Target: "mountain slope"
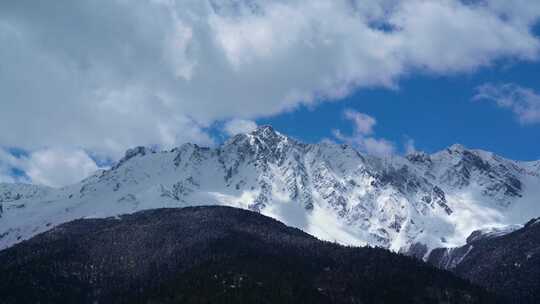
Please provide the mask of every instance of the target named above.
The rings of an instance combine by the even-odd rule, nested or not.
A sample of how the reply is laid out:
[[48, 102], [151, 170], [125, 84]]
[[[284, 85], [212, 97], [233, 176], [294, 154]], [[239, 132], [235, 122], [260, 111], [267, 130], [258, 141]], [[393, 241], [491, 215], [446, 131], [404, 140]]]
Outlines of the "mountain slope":
[[375, 248], [351, 248], [320, 241], [300, 230], [288, 227], [270, 218], [245, 210], [215, 206], [177, 209], [156, 209], [115, 218], [79, 220], [62, 225], [6, 250], [0, 252], [0, 291], [3, 303], [57, 303], [61, 302], [86, 303], [331, 303], [494, 303], [495, 299], [489, 294], [450, 274], [410, 258]]
[[[304, 144], [277, 132], [267, 125], [251, 133], [234, 136], [217, 148], [204, 148], [189, 143], [169, 151], [157, 152], [141, 146], [127, 151], [125, 157], [109, 170], [98, 172], [77, 184], [60, 189], [47, 189], [36, 196], [17, 195], [21, 186], [4, 184], [0, 189], [0, 203], [3, 211], [0, 220], [0, 250], [65, 222], [79, 218], [105, 217], [162, 207], [182, 207], [203, 204], [227, 205], [261, 212], [324, 239], [352, 245], [371, 245], [406, 251], [412, 244], [423, 244], [418, 254], [424, 256], [430, 248], [462, 245], [473, 230], [522, 223], [529, 219], [524, 216], [540, 216], [540, 204], [534, 199], [540, 195], [540, 181], [538, 163], [515, 162], [484, 151], [472, 150], [456, 145], [435, 154], [416, 153], [403, 157], [379, 158], [361, 154], [349, 146], [330, 144]], [[6, 191], [10, 191], [9, 199], [1, 199]]]
[[507, 233], [490, 233], [486, 234], [476, 233], [469, 238], [467, 245], [456, 248], [441, 248], [433, 250], [427, 259], [429, 263], [440, 268], [450, 270], [460, 276], [485, 287], [510, 299], [515, 303], [540, 303], [540, 218], [528, 222], [523, 228]]

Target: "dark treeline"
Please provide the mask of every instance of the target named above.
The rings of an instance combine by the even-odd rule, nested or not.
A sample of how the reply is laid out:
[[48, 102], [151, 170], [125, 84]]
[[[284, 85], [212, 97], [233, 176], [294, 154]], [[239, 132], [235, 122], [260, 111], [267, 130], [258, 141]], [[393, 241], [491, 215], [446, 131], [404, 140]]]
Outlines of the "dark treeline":
[[6, 250], [0, 252], [0, 293], [3, 303], [497, 303], [493, 295], [445, 271], [439, 270], [417, 260], [376, 248], [352, 248], [321, 241], [297, 229], [288, 227], [277, 221], [249, 211], [225, 207], [193, 207], [181, 209], [162, 209], [145, 211], [115, 219], [93, 219], [79, 220], [62, 225]]
[[[510, 303], [531, 304], [540, 303], [540, 218], [529, 222], [521, 229], [505, 235], [494, 237], [486, 237], [473, 241], [462, 247], [454, 249], [452, 253], [459, 254], [457, 266], [448, 269], [459, 276], [476, 283], [498, 294]], [[433, 251], [430, 255], [428, 262], [439, 267], [444, 266], [444, 259], [449, 257], [446, 249], [441, 248]]]

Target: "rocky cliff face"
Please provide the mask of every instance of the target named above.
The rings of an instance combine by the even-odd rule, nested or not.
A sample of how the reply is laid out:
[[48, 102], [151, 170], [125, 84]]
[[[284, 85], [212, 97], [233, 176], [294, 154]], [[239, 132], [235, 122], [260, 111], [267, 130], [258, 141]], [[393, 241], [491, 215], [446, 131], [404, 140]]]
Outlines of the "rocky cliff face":
[[[98, 172], [77, 184], [60, 189], [43, 189], [35, 186], [3, 185], [0, 189], [0, 201], [3, 211], [0, 220], [0, 248], [5, 248], [64, 222], [79, 218], [112, 216], [146, 209], [200, 205], [228, 205], [260, 212], [283, 221], [321, 238], [346, 244], [379, 246], [396, 250], [408, 250], [413, 243], [426, 249], [424, 255], [432, 248], [462, 245], [472, 231], [483, 228], [526, 222], [525, 216], [540, 216], [540, 206], [533, 199], [539, 194], [540, 182], [538, 163], [525, 163], [508, 160], [488, 152], [469, 149], [456, 145], [434, 154], [417, 153], [401, 157], [379, 158], [359, 153], [349, 146], [330, 144], [305, 144], [281, 134], [266, 125], [251, 133], [234, 136], [217, 148], [206, 148], [191, 144], [186, 144], [169, 151], [156, 151], [143, 147], [132, 149], [111, 169]], [[25, 190], [20, 187], [31, 187], [38, 194]]]

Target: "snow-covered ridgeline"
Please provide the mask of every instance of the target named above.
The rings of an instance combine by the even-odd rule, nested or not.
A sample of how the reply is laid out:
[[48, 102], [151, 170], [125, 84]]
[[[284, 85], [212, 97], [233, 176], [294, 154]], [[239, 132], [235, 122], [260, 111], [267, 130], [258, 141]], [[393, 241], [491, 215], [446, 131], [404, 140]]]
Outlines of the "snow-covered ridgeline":
[[319, 144], [304, 144], [264, 126], [251, 133], [234, 136], [218, 148], [206, 148], [188, 143], [170, 151], [157, 152], [148, 148], [140, 147], [127, 151], [125, 157], [109, 170], [99, 172], [77, 184], [59, 189], [53, 189], [30, 185], [0, 184], [0, 248], [5, 248], [63, 222], [82, 217], [105, 217], [152, 208], [215, 204], [228, 205], [258, 211], [300, 228], [321, 238], [347, 244], [380, 246], [396, 250], [405, 250], [413, 243], [426, 244], [428, 248], [464, 245], [467, 236], [475, 230], [521, 223], [535, 216], [540, 216], [540, 169], [539, 162], [515, 162], [481, 150], [469, 150], [457, 144], [434, 154], [416, 153], [402, 157], [379, 158], [361, 154], [349, 146], [325, 143]]

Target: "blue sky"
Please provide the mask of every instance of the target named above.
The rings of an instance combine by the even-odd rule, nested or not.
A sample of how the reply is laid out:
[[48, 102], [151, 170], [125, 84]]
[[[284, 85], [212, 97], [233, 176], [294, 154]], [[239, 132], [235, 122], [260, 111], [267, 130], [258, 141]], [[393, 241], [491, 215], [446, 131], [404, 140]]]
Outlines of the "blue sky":
[[364, 153], [385, 156], [416, 150], [434, 152], [456, 143], [493, 152], [517, 160], [540, 160], [540, 1], [522, 0], [439, 0], [210, 0], [130, 1], [116, 0], [35, 2], [36, 1], [0, 1], [0, 182], [29, 182], [57, 187], [75, 182], [121, 158], [127, 148], [138, 146], [153, 146], [167, 150], [187, 142], [214, 147], [228, 136], [240, 132], [248, 132], [258, 125], [271, 123], [278, 131], [313, 144], [324, 140], [350, 144]]
[[506, 109], [502, 109], [491, 103], [472, 100], [477, 87], [485, 83], [514, 83], [540, 91], [540, 63], [501, 63], [464, 75], [438, 76], [428, 75], [414, 76], [400, 81], [399, 88], [395, 90], [381, 89], [361, 89], [345, 99], [330, 103], [323, 103], [314, 107], [302, 107], [297, 110], [273, 117], [257, 120], [258, 124], [270, 124], [282, 132], [308, 142], [317, 142], [324, 138], [332, 138], [332, 129], [351, 130], [352, 126], [343, 116], [343, 111], [349, 108], [371, 115], [377, 119], [376, 134], [402, 145], [408, 138], [414, 140], [417, 149], [431, 153], [445, 148], [455, 143], [460, 143], [467, 147], [488, 150], [508, 158], [519, 160], [540, 160], [540, 124], [521, 125], [514, 114]]

